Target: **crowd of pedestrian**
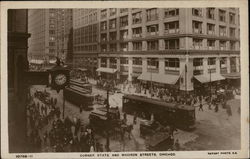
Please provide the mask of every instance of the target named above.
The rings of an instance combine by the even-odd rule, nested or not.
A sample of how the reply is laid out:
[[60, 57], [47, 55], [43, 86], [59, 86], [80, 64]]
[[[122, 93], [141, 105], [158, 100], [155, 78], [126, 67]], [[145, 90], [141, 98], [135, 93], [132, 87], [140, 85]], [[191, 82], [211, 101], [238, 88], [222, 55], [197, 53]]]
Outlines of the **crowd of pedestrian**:
[[49, 103], [41, 100], [40, 99], [48, 99], [46, 98], [39, 98], [39, 100], [34, 99], [43, 96], [47, 96], [46, 90], [42, 91], [39, 91], [39, 93], [36, 92], [36, 97], [32, 95], [29, 96], [29, 102], [27, 108], [27, 113], [29, 130], [27, 136], [28, 134], [28, 139], [29, 147], [31, 152], [42, 152], [40, 151], [59, 152], [103, 152], [103, 145], [98, 142], [95, 138], [93, 130], [90, 126], [84, 126], [83, 122], [79, 118], [75, 117], [71, 118], [67, 116], [63, 121], [61, 118], [61, 113], [60, 109], [57, 105], [57, 99], [50, 97]]

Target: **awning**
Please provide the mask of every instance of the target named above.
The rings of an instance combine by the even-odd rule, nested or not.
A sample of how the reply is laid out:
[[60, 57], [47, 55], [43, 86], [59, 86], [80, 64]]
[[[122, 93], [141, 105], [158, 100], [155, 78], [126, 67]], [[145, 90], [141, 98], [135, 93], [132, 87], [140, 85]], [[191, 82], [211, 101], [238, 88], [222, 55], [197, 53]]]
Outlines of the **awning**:
[[239, 79], [240, 77], [240, 72], [232, 72], [234, 73], [223, 74], [221, 75], [228, 79]]
[[28, 62], [34, 64], [43, 64], [44, 62], [44, 60], [40, 60], [32, 59]]
[[52, 64], [56, 63], [57, 60], [49, 60], [49, 63]]
[[153, 73], [145, 72], [147, 73], [142, 73], [138, 78], [139, 80], [150, 81], [156, 82], [158, 83], [171, 84], [175, 84], [179, 78], [179, 75], [167, 75], [163, 74]]
[[118, 69], [109, 68], [105, 68], [101, 67], [96, 70], [96, 71], [100, 72], [111, 73], [112, 74], [116, 72], [117, 70]]
[[82, 71], [83, 72], [88, 70], [85, 68], [77, 68], [76, 70]]
[[211, 73], [211, 77], [210, 79], [210, 74], [202, 75], [193, 76], [196, 78], [196, 79], [202, 83], [206, 83], [215, 81], [224, 80], [225, 78], [221, 75], [217, 73]]

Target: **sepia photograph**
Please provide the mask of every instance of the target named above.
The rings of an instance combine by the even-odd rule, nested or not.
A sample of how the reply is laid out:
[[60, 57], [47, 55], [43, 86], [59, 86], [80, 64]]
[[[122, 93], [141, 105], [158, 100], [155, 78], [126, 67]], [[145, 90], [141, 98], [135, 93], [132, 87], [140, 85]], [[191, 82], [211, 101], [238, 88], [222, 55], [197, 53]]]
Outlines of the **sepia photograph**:
[[7, 103], [6, 107], [7, 139], [6, 137], [8, 153], [13, 154], [27, 154], [42, 153], [80, 153], [84, 155], [78, 157], [91, 157], [95, 153], [126, 152], [127, 156], [133, 156], [133, 152], [156, 152], [161, 154], [165, 157], [171, 157], [172, 152], [210, 151], [208, 152], [219, 151], [239, 151], [246, 148], [242, 147], [244, 139], [242, 129], [247, 123], [241, 121], [246, 115], [245, 109], [250, 105], [242, 105], [242, 69], [248, 76], [247, 68], [242, 68], [242, 46], [247, 44], [242, 40], [241, 13], [240, 7], [177, 7], [148, 7], [137, 8], [129, 7], [107, 7], [100, 5], [95, 7], [65, 8], [61, 7], [17, 8], [8, 8], [6, 14], [7, 28], [6, 32], [7, 38], [6, 46], [7, 72], [6, 91]]

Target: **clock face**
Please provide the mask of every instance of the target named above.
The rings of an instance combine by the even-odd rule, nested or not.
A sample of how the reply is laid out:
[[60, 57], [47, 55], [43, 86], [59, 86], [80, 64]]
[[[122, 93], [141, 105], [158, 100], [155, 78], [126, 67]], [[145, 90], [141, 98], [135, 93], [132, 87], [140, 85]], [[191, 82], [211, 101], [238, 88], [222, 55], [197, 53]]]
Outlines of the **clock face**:
[[66, 83], [67, 79], [66, 75], [62, 74], [57, 74], [59, 75], [56, 75], [55, 79], [55, 83], [58, 85], [62, 85]]

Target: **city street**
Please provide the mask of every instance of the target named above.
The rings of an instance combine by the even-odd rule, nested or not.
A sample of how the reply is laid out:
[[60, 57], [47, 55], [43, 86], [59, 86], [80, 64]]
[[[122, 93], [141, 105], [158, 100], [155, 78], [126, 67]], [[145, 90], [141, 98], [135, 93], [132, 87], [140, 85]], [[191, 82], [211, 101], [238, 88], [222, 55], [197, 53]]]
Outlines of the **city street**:
[[[238, 113], [238, 109], [240, 105], [240, 99], [234, 99], [227, 102], [232, 107], [232, 116], [228, 117], [226, 110], [219, 107], [219, 111], [209, 110], [205, 102], [203, 107], [204, 111], [199, 111], [196, 105], [196, 129], [190, 132], [186, 131], [179, 130], [173, 134], [176, 141], [177, 138], [181, 146], [181, 150], [219, 150], [240, 149], [240, 114]], [[137, 122], [132, 132], [132, 139], [125, 138], [124, 142], [121, 142], [120, 137], [114, 136], [110, 137], [110, 147], [111, 151], [139, 151], [146, 150], [145, 139], [140, 137], [139, 122]], [[83, 111], [81, 114], [78, 107], [66, 101], [65, 104], [65, 117], [68, 116], [72, 119], [74, 117], [78, 117], [86, 126], [89, 122], [88, 117], [91, 111]], [[111, 107], [119, 107], [120, 112], [122, 112], [122, 99], [123, 93], [115, 93], [112, 95], [110, 95], [109, 102]], [[50, 88], [46, 88], [46, 91], [51, 92], [52, 96], [58, 99], [57, 105], [60, 106], [61, 112], [63, 111], [62, 105], [63, 101], [62, 90], [58, 93]], [[94, 86], [92, 90], [93, 90], [92, 94], [100, 94], [106, 98], [106, 91], [98, 89]], [[44, 90], [45, 86], [33, 86], [30, 92], [34, 92], [34, 90]], [[97, 135], [97, 138], [104, 146], [106, 142], [106, 138], [101, 136]], [[133, 116], [128, 115], [128, 124], [133, 124]], [[95, 104], [94, 109], [102, 106]]]

